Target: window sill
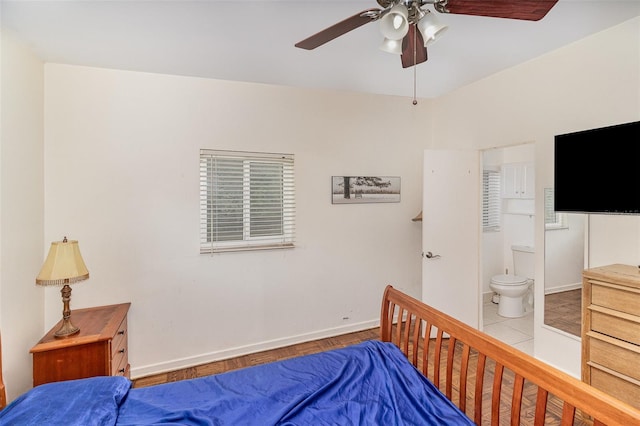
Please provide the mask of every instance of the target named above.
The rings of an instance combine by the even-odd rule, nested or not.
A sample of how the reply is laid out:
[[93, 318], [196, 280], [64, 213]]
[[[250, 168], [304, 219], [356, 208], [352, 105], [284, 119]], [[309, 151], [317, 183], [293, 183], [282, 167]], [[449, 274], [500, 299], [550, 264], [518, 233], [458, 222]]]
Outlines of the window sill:
[[220, 248], [202, 247], [199, 254], [206, 254], [227, 253], [231, 252], [252, 251], [267, 250], [290, 249], [296, 246], [292, 243], [286, 243], [282, 244], [274, 244], [270, 245], [250, 246], [228, 247]]

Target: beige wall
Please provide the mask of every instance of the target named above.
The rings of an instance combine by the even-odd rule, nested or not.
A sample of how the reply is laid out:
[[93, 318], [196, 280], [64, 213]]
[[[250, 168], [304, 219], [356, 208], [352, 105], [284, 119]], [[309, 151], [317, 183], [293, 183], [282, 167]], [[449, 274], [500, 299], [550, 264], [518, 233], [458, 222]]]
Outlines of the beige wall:
[[[45, 178], [46, 242], [66, 236], [78, 239], [92, 278], [73, 287], [73, 308], [130, 301], [130, 360], [134, 376], [375, 325], [379, 314], [380, 296], [389, 282], [419, 297], [420, 291], [420, 224], [410, 221], [421, 209], [422, 152], [428, 142], [429, 129], [430, 101], [415, 106], [406, 98], [294, 89], [251, 84], [53, 64], [45, 65]], [[290, 250], [229, 253], [206, 256], [199, 254], [199, 152], [201, 148], [292, 153], [296, 156], [297, 248]], [[331, 175], [376, 175], [401, 177], [401, 203], [386, 204], [331, 205]], [[59, 299], [52, 290], [46, 297], [46, 323], [50, 325], [59, 319]]]
[[32, 386], [30, 349], [41, 336], [44, 313], [44, 290], [35, 286], [35, 279], [44, 258], [43, 235], [44, 231], [43, 144], [44, 125], [43, 116], [43, 84], [44, 72], [42, 62], [35, 57], [27, 47], [18, 42], [4, 31], [1, 35], [0, 100], [0, 324], [2, 332], [2, 362], [8, 397], [12, 399]]

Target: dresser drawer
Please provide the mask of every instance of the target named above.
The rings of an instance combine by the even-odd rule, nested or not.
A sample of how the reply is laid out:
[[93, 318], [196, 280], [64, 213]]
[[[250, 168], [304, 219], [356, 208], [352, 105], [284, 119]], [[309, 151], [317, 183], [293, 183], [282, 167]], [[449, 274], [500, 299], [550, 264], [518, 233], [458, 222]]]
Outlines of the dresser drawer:
[[590, 360], [594, 363], [622, 374], [636, 380], [640, 381], [640, 370], [638, 367], [640, 364], [640, 347], [611, 339], [604, 340], [594, 337], [589, 337]]
[[640, 346], [640, 318], [634, 317], [604, 308], [600, 308], [596, 306], [591, 306], [591, 330], [635, 344]]
[[640, 305], [637, 300], [640, 296], [640, 292], [638, 289], [599, 282], [600, 281], [589, 280], [589, 283], [592, 284], [591, 293], [591, 304], [608, 308], [633, 315], [640, 316]]
[[640, 382], [618, 376], [598, 367], [597, 365], [591, 365], [587, 368], [590, 368], [591, 384], [592, 386], [601, 390], [620, 400], [625, 402], [637, 408], [640, 408]]

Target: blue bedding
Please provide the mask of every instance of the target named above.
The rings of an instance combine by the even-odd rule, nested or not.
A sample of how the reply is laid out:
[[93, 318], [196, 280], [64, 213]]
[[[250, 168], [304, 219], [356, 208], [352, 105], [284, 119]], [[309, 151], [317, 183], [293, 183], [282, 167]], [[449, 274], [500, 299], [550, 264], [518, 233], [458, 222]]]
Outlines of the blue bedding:
[[96, 377], [94, 378], [51, 383], [38, 386], [17, 398], [0, 412], [0, 425], [90, 425], [114, 425], [117, 419], [119, 406], [131, 387], [131, 382], [123, 377]]
[[[411, 365], [395, 345], [376, 341], [370, 341], [336, 350], [281, 361], [216, 375], [143, 388], [128, 388], [126, 379], [113, 377], [54, 383], [35, 388], [0, 412], [0, 424], [55, 424], [180, 425], [460, 425], [473, 425], [471, 421]], [[28, 420], [45, 419], [37, 412], [44, 406], [38, 402], [40, 398], [53, 399], [57, 397], [64, 401], [70, 400], [63, 416], [55, 420], [56, 405], [48, 403], [46, 422]], [[94, 408], [99, 410], [87, 424], [88, 412]], [[28, 396], [33, 391], [39, 391], [37, 396]], [[83, 383], [88, 390], [78, 389]], [[111, 390], [97, 390], [111, 386]]]

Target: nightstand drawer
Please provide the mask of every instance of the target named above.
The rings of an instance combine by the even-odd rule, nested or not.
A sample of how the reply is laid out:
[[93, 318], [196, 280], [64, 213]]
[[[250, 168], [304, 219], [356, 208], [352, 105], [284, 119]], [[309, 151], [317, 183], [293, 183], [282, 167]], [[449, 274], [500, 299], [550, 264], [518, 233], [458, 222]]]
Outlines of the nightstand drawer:
[[128, 370], [128, 337], [127, 318], [125, 317], [119, 326], [112, 340], [111, 349], [111, 367], [112, 365], [111, 375], [116, 376], [124, 376], [129, 377], [127, 372]]
[[128, 365], [128, 358], [126, 352], [120, 354], [112, 359], [112, 367], [111, 376], [124, 376], [128, 377], [127, 373]]
[[126, 316], [118, 328], [118, 329], [112, 341], [111, 352], [112, 358], [115, 358], [120, 354], [127, 351], [128, 334], [127, 329], [127, 320]]

